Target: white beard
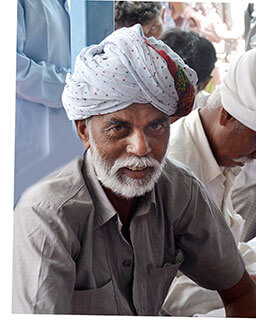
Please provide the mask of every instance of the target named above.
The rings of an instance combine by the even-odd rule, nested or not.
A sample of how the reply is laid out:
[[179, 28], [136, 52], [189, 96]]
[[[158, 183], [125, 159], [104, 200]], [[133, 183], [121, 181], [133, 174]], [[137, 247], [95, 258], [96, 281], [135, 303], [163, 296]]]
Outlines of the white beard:
[[[160, 163], [156, 160], [151, 157], [147, 156], [142, 157], [134, 156], [130, 156], [125, 159], [117, 159], [112, 166], [107, 159], [105, 159], [101, 156], [97, 147], [90, 133], [90, 145], [92, 158], [92, 162], [98, 179], [105, 187], [112, 190], [112, 192], [125, 198], [131, 198], [141, 196], [147, 192], [151, 191], [158, 180], [160, 178], [165, 161], [165, 156]], [[125, 168], [128, 167], [139, 167], [137, 168], [154, 167], [153, 172], [141, 179], [134, 179], [126, 175], [120, 171], [121, 168]]]

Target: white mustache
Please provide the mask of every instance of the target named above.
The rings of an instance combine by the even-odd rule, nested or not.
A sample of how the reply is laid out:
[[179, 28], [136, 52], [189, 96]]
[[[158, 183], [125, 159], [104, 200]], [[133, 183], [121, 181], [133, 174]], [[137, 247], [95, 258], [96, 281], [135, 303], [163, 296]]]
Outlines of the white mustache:
[[114, 174], [119, 170], [123, 168], [133, 168], [144, 169], [148, 167], [153, 167], [153, 168], [157, 167], [160, 168], [163, 166], [155, 159], [147, 156], [143, 157], [140, 157], [132, 156], [125, 159], [120, 159], [116, 160], [114, 164], [111, 168], [109, 172], [110, 174]]

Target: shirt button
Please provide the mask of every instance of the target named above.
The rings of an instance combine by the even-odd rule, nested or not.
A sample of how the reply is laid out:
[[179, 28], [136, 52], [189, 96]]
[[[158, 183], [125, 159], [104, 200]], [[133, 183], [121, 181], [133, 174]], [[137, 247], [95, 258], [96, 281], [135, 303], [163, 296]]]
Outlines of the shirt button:
[[127, 259], [122, 262], [123, 266], [128, 267], [130, 267], [132, 263], [133, 262], [129, 259]]

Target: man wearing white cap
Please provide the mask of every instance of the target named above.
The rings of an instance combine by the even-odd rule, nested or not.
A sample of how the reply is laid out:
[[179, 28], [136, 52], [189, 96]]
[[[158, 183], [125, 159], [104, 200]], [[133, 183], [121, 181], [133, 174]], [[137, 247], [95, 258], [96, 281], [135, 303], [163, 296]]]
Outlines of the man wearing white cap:
[[84, 49], [77, 58], [74, 73], [68, 80], [62, 97], [69, 119], [75, 120], [78, 134], [86, 150], [83, 158], [74, 161], [37, 184], [25, 193], [16, 209], [14, 223], [13, 313], [49, 313], [145, 315], [158, 315], [173, 278], [179, 269], [208, 289], [218, 290], [226, 306], [228, 315], [239, 316], [255, 316], [256, 285], [247, 273], [232, 236], [220, 212], [209, 197], [199, 181], [190, 171], [178, 163], [164, 160], [169, 138], [169, 116], [173, 114], [181, 115], [189, 112], [193, 106], [196, 78], [195, 73], [167, 46], [153, 38], [145, 39], [140, 25], [116, 31], [99, 44]]
[[[179, 120], [172, 125], [168, 156], [170, 158], [178, 160], [189, 166], [192, 170], [203, 183], [215, 202], [221, 210], [225, 219], [231, 230], [245, 262], [247, 271], [256, 279], [256, 251], [247, 243], [240, 242], [244, 219], [233, 210], [231, 198], [231, 190], [235, 177], [240, 171], [245, 162], [255, 161], [256, 155], [256, 48], [243, 54], [232, 64], [221, 85], [208, 99], [205, 107], [194, 110], [187, 116]], [[175, 280], [170, 288], [164, 308], [169, 314], [190, 316], [196, 313], [206, 314], [214, 309], [220, 308], [224, 305], [216, 292], [211, 292], [201, 288], [194, 282], [184, 275], [180, 275]]]

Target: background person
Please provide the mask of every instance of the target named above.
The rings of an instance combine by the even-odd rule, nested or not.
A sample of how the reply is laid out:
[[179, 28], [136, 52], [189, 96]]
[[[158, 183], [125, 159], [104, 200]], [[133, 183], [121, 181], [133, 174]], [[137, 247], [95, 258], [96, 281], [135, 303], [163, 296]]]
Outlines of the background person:
[[[241, 237], [242, 241], [248, 241], [256, 237], [256, 196], [255, 198], [256, 190], [256, 161], [254, 160], [243, 167], [240, 173], [237, 177], [234, 184], [232, 192], [232, 199], [233, 205], [236, 211], [245, 219], [245, 223], [243, 229]], [[255, 3], [249, 3], [245, 11], [245, 49], [249, 50], [256, 47], [256, 7]]]
[[18, 0], [17, 23], [17, 61], [16, 84], [16, 117], [15, 140], [15, 169], [14, 200], [15, 206], [23, 191], [56, 168], [81, 154], [81, 147], [77, 138], [73, 132], [71, 123], [67, 121], [61, 98], [67, 72], [70, 71], [70, 31], [68, 10], [66, 1], [62, 0], [40, 0], [36, 1], [30, 0]]
[[145, 36], [149, 37], [154, 36], [157, 40], [163, 32], [163, 24], [164, 8], [161, 2], [154, 2], [132, 1], [115, 1], [114, 10], [115, 30], [124, 27], [129, 27], [138, 23], [142, 25], [143, 31]]
[[160, 39], [176, 52], [184, 61], [188, 65], [194, 70], [196, 71], [198, 78], [197, 88], [197, 92], [204, 89], [207, 85], [211, 78], [211, 74], [214, 69], [217, 59], [216, 55], [216, 51], [212, 43], [204, 37], [200, 36], [198, 33], [191, 31], [184, 31], [178, 28], [172, 28], [163, 34]]
[[246, 52], [248, 50], [256, 47], [256, 4], [254, 3], [249, 3], [245, 11], [244, 15], [245, 29], [244, 33], [245, 43], [245, 48]]
[[[188, 65], [194, 70], [196, 71], [198, 78], [197, 88], [197, 92], [194, 103], [194, 108], [195, 108], [206, 102], [208, 97], [208, 92], [204, 91], [208, 84], [212, 78], [212, 73], [215, 67], [215, 64], [217, 60], [216, 51], [213, 45], [209, 40], [195, 32], [191, 31], [184, 31], [178, 28], [172, 28], [164, 33], [160, 38], [160, 39], [175, 51], [184, 61]], [[175, 117], [171, 116], [171, 122], [176, 121], [180, 117]]]
[[[233, 59], [237, 57], [244, 52], [244, 41], [243, 37], [244, 29], [244, 23], [242, 13], [247, 5], [243, 2], [222, 3], [210, 2], [171, 2], [164, 3], [170, 8], [166, 10], [167, 15], [164, 18], [164, 30], [168, 29], [170, 13], [173, 16], [176, 27], [186, 31], [193, 31], [197, 32], [212, 42], [216, 50], [218, 59], [213, 72], [213, 78], [210, 82], [206, 90], [211, 93], [222, 81], [229, 66]], [[171, 23], [169, 27], [173, 28], [173, 23]]]
[[[237, 61], [232, 64], [221, 86], [208, 98], [206, 107], [195, 110], [185, 117], [176, 121], [171, 128], [172, 132], [169, 144], [168, 157], [178, 160], [189, 166], [202, 182], [221, 211], [234, 236], [246, 264], [246, 268], [254, 279], [256, 278], [256, 252], [250, 244], [241, 242], [241, 235], [244, 223], [242, 217], [233, 210], [231, 198], [231, 190], [235, 178], [240, 171], [243, 164], [256, 158], [256, 98], [255, 83], [256, 49], [242, 55]], [[211, 292], [203, 289], [184, 275], [180, 275], [174, 282], [168, 294], [164, 307], [171, 315], [179, 315], [190, 316], [198, 312], [203, 314], [223, 306], [216, 292]]]

